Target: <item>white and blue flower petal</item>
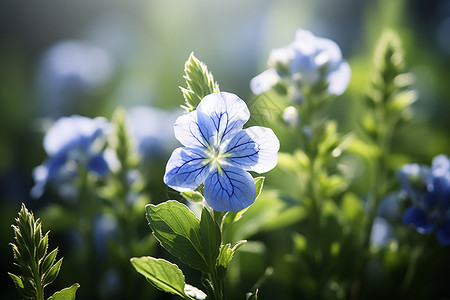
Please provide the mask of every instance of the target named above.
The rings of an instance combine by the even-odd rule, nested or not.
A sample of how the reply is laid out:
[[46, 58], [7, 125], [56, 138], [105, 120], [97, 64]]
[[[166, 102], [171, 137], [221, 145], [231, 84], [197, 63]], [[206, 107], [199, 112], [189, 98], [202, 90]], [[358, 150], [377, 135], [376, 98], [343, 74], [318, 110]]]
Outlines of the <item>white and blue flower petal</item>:
[[243, 125], [249, 120], [250, 113], [245, 102], [237, 96], [231, 93], [223, 92], [219, 93], [215, 93], [205, 96], [197, 107], [197, 119], [200, 130], [202, 136], [206, 137], [208, 142], [212, 145], [219, 145], [222, 141], [230, 139], [238, 132], [242, 129]]
[[316, 66], [325, 66], [332, 67], [333, 65], [340, 64], [342, 60], [342, 54], [340, 49], [338, 45], [333, 41], [329, 39], [316, 37], [315, 41], [317, 48], [318, 52], [314, 59]]
[[327, 79], [328, 83], [329, 81], [328, 92], [331, 94], [338, 96], [344, 93], [348, 86], [351, 78], [351, 69], [348, 63], [344, 61], [339, 65], [337, 69], [330, 73]]
[[202, 132], [200, 131], [197, 119], [197, 113], [198, 112], [195, 111], [182, 115], [178, 117], [174, 125], [174, 131], [176, 139], [181, 142], [184, 146], [189, 147], [198, 147], [207, 148], [208, 143], [207, 141], [207, 137], [202, 135]]
[[207, 178], [205, 182], [204, 194], [206, 201], [214, 210], [222, 212], [231, 211], [238, 212], [254, 203], [255, 193], [255, 185], [252, 176], [247, 172], [242, 169], [229, 165], [222, 165], [222, 168], [213, 170]]
[[253, 93], [253, 94], [258, 95], [268, 91], [274, 86], [281, 80], [280, 76], [276, 70], [275, 68], [271, 68], [251, 79], [250, 84], [250, 88]]
[[174, 150], [167, 164], [164, 179], [165, 184], [178, 191], [195, 190], [199, 185], [205, 181], [210, 171], [210, 165], [205, 162], [205, 154], [201, 149], [195, 148], [181, 148], [181, 147]]
[[60, 151], [69, 146], [73, 147], [80, 146], [76, 143], [81, 143], [84, 139], [88, 139], [93, 135], [97, 138], [100, 130], [104, 135], [110, 126], [105, 118], [99, 117], [93, 119], [76, 115], [69, 117], [63, 117], [56, 121], [46, 134], [44, 138], [44, 148], [48, 155], [51, 156], [55, 155]]
[[244, 170], [253, 171], [260, 173], [268, 172], [276, 166], [278, 157], [277, 155], [280, 145], [279, 140], [271, 129], [258, 126], [250, 127], [240, 132], [230, 141], [225, 150], [225, 153], [229, 155], [226, 159], [228, 163], [243, 168]]

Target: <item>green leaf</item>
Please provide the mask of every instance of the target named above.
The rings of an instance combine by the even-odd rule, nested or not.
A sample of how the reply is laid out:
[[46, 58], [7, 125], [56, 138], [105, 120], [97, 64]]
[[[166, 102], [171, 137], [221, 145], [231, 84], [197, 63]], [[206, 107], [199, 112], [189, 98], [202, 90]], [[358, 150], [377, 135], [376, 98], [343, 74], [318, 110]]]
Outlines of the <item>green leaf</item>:
[[76, 296], [76, 292], [77, 290], [80, 286], [77, 282], [70, 287], [63, 289], [60, 291], [56, 292], [49, 298], [46, 300], [74, 300]]
[[195, 110], [199, 103], [206, 95], [219, 92], [219, 88], [218, 84], [214, 80], [213, 75], [209, 72], [206, 65], [195, 57], [192, 52], [185, 64], [185, 68], [184, 69], [185, 73], [184, 77], [186, 81], [187, 86], [186, 88], [180, 87], [181, 90], [185, 99], [185, 104], [184, 108], [189, 111]]
[[47, 232], [44, 237], [40, 242], [37, 248], [37, 258], [39, 261], [44, 258], [45, 254], [46, 256], [48, 245], [48, 238], [49, 232]]
[[413, 104], [417, 99], [418, 96], [416, 91], [414, 90], [406, 90], [397, 93], [392, 98], [389, 103], [388, 110], [392, 112], [398, 112], [403, 110], [407, 108]]
[[29, 281], [28, 279], [24, 278], [24, 280], [21, 279], [24, 277], [20, 277], [8, 272], [8, 273], [12, 278], [17, 289], [21, 295], [27, 299], [35, 299], [36, 295], [36, 291], [34, 287]]
[[21, 278], [18, 276], [9, 272], [8, 273], [11, 277], [13, 280], [15, 284], [18, 288], [24, 288], [24, 285]]
[[142, 257], [140, 258], [133, 258], [130, 260], [134, 268], [150, 282], [154, 286], [160, 290], [166, 292], [177, 295], [185, 299], [191, 300], [194, 298], [189, 297], [185, 292], [185, 278], [182, 272], [177, 265], [171, 263], [163, 259], [158, 259], [151, 257]]
[[238, 241], [232, 248], [230, 243], [225, 244], [221, 245], [218, 257], [217, 258], [216, 264], [218, 272], [218, 276], [223, 279], [225, 276], [226, 271], [227, 267], [233, 256], [235, 251], [240, 247], [248, 241], [245, 240], [240, 240], [242, 241]]
[[46, 256], [41, 266], [41, 270], [42, 274], [46, 274], [50, 269], [55, 261], [58, 250], [58, 248], [56, 248]]
[[191, 212], [187, 206], [177, 201], [170, 200], [157, 205], [150, 204], [146, 206], [146, 212], [149, 225], [152, 230], [155, 237], [168, 252], [177, 257], [184, 263], [192, 267], [205, 273], [209, 272], [208, 264], [203, 256], [202, 245], [199, 234], [200, 228], [200, 222], [195, 215]]
[[181, 194], [186, 200], [197, 203], [200, 202], [202, 202], [204, 199], [203, 195], [199, 192], [195, 191], [184, 191], [186, 192], [181, 192]]
[[63, 258], [61, 258], [58, 262], [51, 267], [51, 268], [44, 276], [42, 283], [44, 287], [51, 283], [55, 280], [58, 275], [62, 264]]
[[200, 240], [202, 245], [203, 253], [205, 259], [209, 266], [210, 270], [213, 270], [215, 266], [217, 257], [219, 254], [219, 248], [221, 244], [221, 238], [222, 240], [220, 229], [218, 225], [214, 220], [206, 207], [203, 207], [201, 216], [199, 234], [200, 232]]
[[256, 194], [255, 192], [255, 201], [259, 197], [262, 191], [263, 185], [264, 185], [265, 177], [256, 177], [258, 178], [254, 178]]

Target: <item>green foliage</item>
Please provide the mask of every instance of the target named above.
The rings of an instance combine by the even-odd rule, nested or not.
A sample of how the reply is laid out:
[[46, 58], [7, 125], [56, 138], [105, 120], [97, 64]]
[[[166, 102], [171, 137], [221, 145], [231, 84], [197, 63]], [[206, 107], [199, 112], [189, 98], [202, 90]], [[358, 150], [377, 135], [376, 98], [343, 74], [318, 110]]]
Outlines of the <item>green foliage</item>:
[[136, 271], [143, 275], [151, 284], [160, 290], [166, 292], [177, 295], [185, 299], [192, 300], [192, 298], [185, 293], [185, 278], [181, 270], [174, 264], [162, 259], [156, 259], [152, 257], [142, 257], [140, 258], [132, 258], [131, 262]]
[[[16, 264], [20, 269], [23, 275], [17, 275], [9, 273], [21, 295], [27, 299], [44, 300], [44, 288], [55, 280], [59, 273], [63, 260], [62, 258], [55, 263], [57, 252], [57, 248], [47, 254], [48, 246], [48, 231], [43, 237], [42, 232], [42, 225], [40, 219], [35, 220], [33, 214], [27, 210], [28, 209], [23, 205], [16, 220], [16, 225], [12, 225], [15, 236], [15, 243], [11, 243], [12, 248]], [[61, 298], [55, 298], [51, 297], [51, 299], [74, 299], [74, 292], [73, 297]], [[77, 283], [75, 290], [80, 286]], [[61, 296], [67, 293], [62, 292]]]
[[198, 203], [203, 201], [204, 199], [203, 195], [199, 192], [195, 191], [183, 191], [185, 192], [181, 192], [181, 194], [185, 199], [189, 201]]
[[403, 72], [405, 66], [404, 55], [401, 41], [397, 33], [391, 30], [387, 29], [383, 33], [379, 40], [375, 49], [373, 67], [370, 84], [367, 94], [367, 102], [369, 107], [373, 109], [371, 114], [367, 114], [364, 119], [362, 124], [368, 133], [374, 140], [381, 139], [388, 134], [384, 131], [392, 131], [399, 120], [410, 118], [412, 114], [410, 107], [417, 99], [417, 95], [414, 90], [408, 89], [414, 80], [412, 74]]
[[79, 284], [73, 284], [72, 286], [61, 290], [53, 294], [48, 300], [71, 300], [75, 299], [77, 289], [79, 288]]
[[149, 225], [152, 230], [153, 234], [160, 243], [166, 250], [186, 264], [205, 273], [209, 272], [209, 267], [202, 250], [202, 246], [199, 234], [200, 228], [200, 220], [190, 211], [188, 207], [178, 201], [170, 200], [157, 205], [150, 204], [146, 206], [146, 214]]
[[210, 270], [215, 267], [216, 261], [219, 254], [219, 247], [221, 246], [222, 238], [220, 229], [218, 225], [212, 217], [210, 213], [208, 208], [203, 207], [201, 216], [199, 232], [200, 240], [202, 247], [202, 251], [204, 255], [205, 260], [210, 269]]
[[[219, 224], [222, 220], [216, 220], [207, 207], [203, 207], [200, 221], [188, 207], [178, 201], [170, 200], [156, 205], [150, 204], [146, 206], [146, 216], [154, 236], [167, 251], [189, 266], [202, 272], [202, 281], [205, 286], [208, 295], [213, 299], [222, 299], [223, 295], [222, 284], [226, 271], [234, 253], [245, 241], [238, 242], [232, 248], [230, 244], [222, 244], [222, 233]], [[184, 276], [177, 266], [163, 260], [150, 257], [144, 258], [133, 258], [131, 262], [138, 272], [145, 276], [158, 289], [178, 295], [187, 299], [193, 295], [202, 295], [203, 292], [189, 285], [189, 297], [186, 291]], [[259, 190], [263, 180], [258, 179]], [[204, 298], [195, 296], [196, 300]], [[222, 219], [225, 214], [220, 214]]]
[[234, 244], [233, 248], [230, 243], [224, 244], [221, 245], [219, 251], [219, 256], [218, 254], [216, 265], [217, 271], [219, 278], [223, 279], [225, 277], [226, 271], [230, 262], [233, 257], [233, 256], [237, 249], [247, 242], [246, 240], [241, 240]]
[[185, 99], [185, 103], [182, 107], [188, 111], [193, 111], [204, 97], [209, 94], [214, 93], [220, 92], [218, 84], [214, 80], [213, 76], [208, 70], [206, 65], [195, 57], [192, 52], [185, 64], [185, 68], [184, 69], [185, 73], [184, 78], [185, 78], [187, 87], [180, 87], [181, 90]]

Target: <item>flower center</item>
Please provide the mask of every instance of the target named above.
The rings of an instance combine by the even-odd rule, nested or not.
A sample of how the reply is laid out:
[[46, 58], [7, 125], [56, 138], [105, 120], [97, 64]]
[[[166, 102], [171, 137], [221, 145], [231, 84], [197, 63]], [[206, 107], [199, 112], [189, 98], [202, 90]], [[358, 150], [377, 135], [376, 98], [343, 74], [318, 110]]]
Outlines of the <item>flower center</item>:
[[212, 145], [205, 151], [208, 156], [209, 157], [205, 159], [205, 164], [209, 164], [210, 163], [212, 168], [217, 169], [220, 173], [222, 169], [221, 166], [222, 164], [226, 164], [226, 158], [230, 156], [230, 154], [228, 153], [224, 153], [223, 150], [223, 145], [217, 144], [213, 144], [215, 145]]

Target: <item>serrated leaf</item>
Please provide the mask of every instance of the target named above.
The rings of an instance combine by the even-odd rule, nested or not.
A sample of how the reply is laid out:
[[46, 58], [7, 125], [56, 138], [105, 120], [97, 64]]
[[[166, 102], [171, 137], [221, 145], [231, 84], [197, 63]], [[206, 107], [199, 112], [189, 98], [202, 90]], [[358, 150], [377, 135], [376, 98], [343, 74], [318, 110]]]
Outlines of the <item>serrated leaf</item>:
[[28, 299], [34, 299], [35, 297], [35, 290], [33, 289], [29, 289], [25, 288], [25, 286], [24, 282], [21, 277], [20, 277], [8, 272], [8, 273], [11, 277], [12, 278], [17, 289], [22, 296]]
[[42, 283], [44, 287], [51, 283], [55, 280], [59, 273], [63, 260], [63, 258], [61, 258], [58, 262], [54, 264], [46, 274], [44, 274], [44, 279], [43, 277]]
[[48, 244], [48, 238], [49, 232], [47, 232], [44, 237], [45, 238], [42, 238], [37, 248], [37, 257], [38, 261], [39, 261], [44, 258], [45, 254], [46, 255]]
[[134, 268], [150, 282], [154, 286], [160, 290], [166, 292], [177, 295], [185, 299], [194, 300], [185, 293], [185, 278], [182, 272], [177, 265], [171, 263], [163, 259], [158, 259], [151, 257], [142, 257], [140, 258], [133, 258], [130, 260]]
[[220, 229], [218, 225], [214, 220], [206, 207], [203, 207], [201, 216], [199, 234], [200, 232], [200, 239], [205, 259], [209, 266], [211, 271], [215, 266], [217, 257], [219, 253], [219, 248], [221, 244], [221, 238], [222, 240]]
[[34, 276], [30, 266], [29, 266], [23, 258], [19, 249], [16, 244], [10, 244], [12, 247], [13, 252], [16, 262], [20, 268], [24, 276], [32, 277]]
[[42, 226], [40, 221], [39, 218], [36, 222], [34, 231], [34, 245], [36, 249], [39, 245], [42, 239]]
[[184, 191], [186, 192], [181, 192], [181, 194], [186, 200], [197, 203], [202, 202], [204, 199], [203, 195], [199, 192], [195, 191]]
[[56, 248], [46, 256], [41, 266], [41, 270], [42, 274], [46, 274], [50, 269], [55, 261], [58, 250], [58, 248]]
[[214, 80], [213, 76], [208, 70], [206, 65], [195, 57], [193, 53], [191, 53], [187, 61], [186, 61], [184, 70], [185, 72], [184, 78], [185, 78], [187, 86], [186, 88], [180, 87], [181, 90], [185, 99], [185, 108], [189, 111], [195, 110], [199, 103], [206, 95], [219, 92], [219, 86]]
[[168, 252], [177, 257], [184, 263], [192, 267], [205, 273], [209, 271], [208, 265], [202, 254], [202, 246], [199, 235], [200, 227], [200, 220], [191, 212], [187, 206], [177, 201], [170, 200], [157, 205], [150, 204], [146, 206], [146, 213], [150, 228], [151, 228], [155, 237]]
[[24, 288], [24, 285], [21, 278], [18, 276], [9, 272], [8, 273], [11, 277], [13, 280], [15, 284], [18, 288]]
[[76, 292], [77, 290], [80, 286], [77, 282], [70, 287], [63, 289], [60, 291], [56, 292], [49, 298], [46, 300], [74, 300], [76, 296]]

